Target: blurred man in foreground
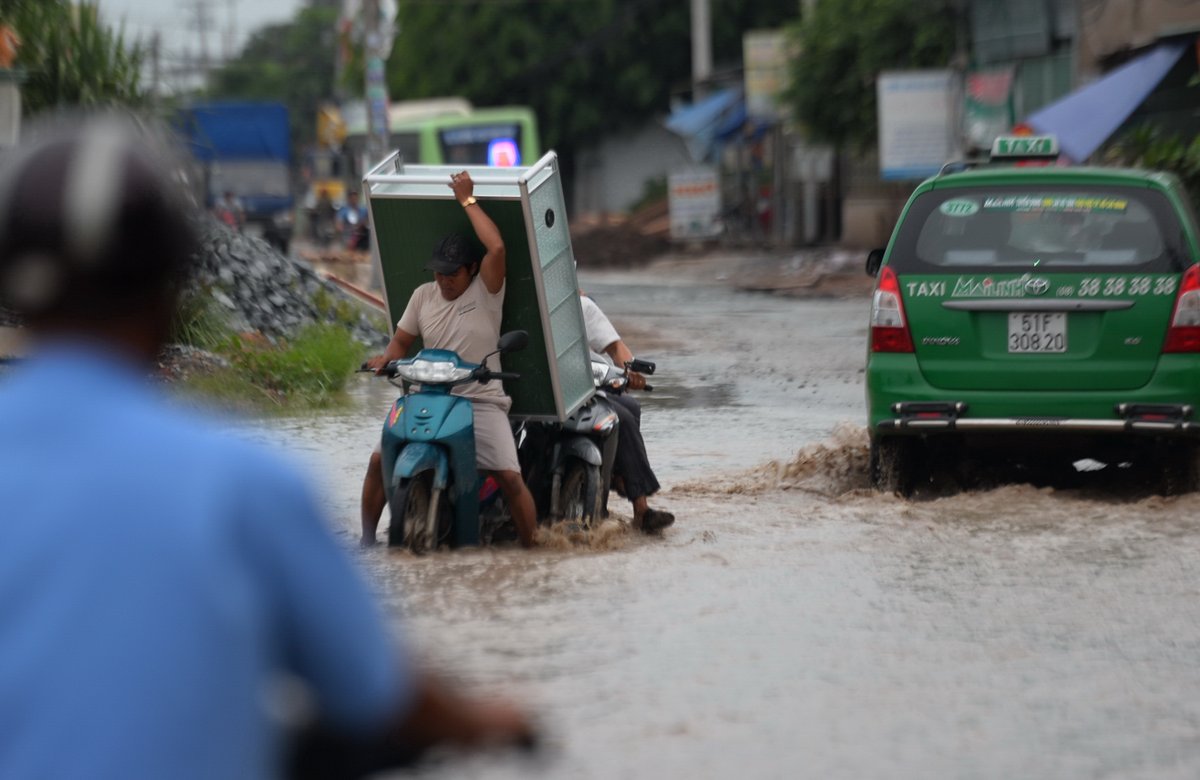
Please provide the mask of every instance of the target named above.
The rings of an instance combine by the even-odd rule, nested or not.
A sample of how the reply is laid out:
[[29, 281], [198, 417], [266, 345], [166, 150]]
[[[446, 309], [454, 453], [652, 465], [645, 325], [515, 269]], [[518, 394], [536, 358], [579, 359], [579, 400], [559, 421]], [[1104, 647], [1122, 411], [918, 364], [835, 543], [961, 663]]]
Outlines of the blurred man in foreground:
[[145, 377], [165, 340], [193, 248], [192, 227], [147, 133], [108, 117], [75, 123], [6, 154], [0, 171], [0, 303], [25, 316], [35, 341], [32, 357], [0, 379], [0, 702], [0, 778], [271, 778], [283, 772], [283, 744], [276, 698], [281, 679], [304, 683], [322, 720], [350, 740], [419, 748], [441, 740], [470, 745], [529, 739], [529, 722], [511, 706], [467, 701], [414, 669], [346, 555], [332, 537], [305, 484], [291, 469], [251, 445], [226, 438], [169, 405]]

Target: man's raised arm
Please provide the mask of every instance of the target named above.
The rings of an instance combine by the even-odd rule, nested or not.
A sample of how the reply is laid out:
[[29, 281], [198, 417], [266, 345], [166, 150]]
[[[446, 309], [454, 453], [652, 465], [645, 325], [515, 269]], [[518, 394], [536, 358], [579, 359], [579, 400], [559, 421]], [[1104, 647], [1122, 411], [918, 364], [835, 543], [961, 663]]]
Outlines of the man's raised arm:
[[506, 272], [506, 251], [499, 229], [474, 198], [473, 194], [474, 182], [466, 171], [452, 175], [450, 185], [458, 201], [465, 209], [477, 237], [485, 248], [485, 254], [481, 262], [480, 275], [488, 291], [493, 294], [499, 293], [503, 285]]

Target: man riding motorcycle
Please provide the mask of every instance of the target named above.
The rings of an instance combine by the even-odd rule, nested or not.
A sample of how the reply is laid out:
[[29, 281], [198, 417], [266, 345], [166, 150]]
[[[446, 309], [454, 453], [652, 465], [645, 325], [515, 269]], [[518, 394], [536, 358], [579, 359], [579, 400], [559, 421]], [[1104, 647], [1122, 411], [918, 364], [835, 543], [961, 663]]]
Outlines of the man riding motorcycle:
[[[415, 290], [383, 355], [367, 360], [367, 366], [378, 373], [391, 361], [406, 357], [418, 336], [427, 348], [453, 350], [468, 362], [483, 363], [485, 356], [494, 351], [499, 335], [505, 289], [506, 255], [500, 231], [473, 196], [474, 183], [466, 171], [454, 174], [450, 184], [486, 253], [479, 261], [465, 236], [451, 235], [441, 239], [426, 267], [434, 272], [435, 280]], [[471, 383], [458, 386], [453, 392], [472, 398], [478, 469], [488, 472], [499, 485], [512, 514], [522, 546], [533, 547], [537, 516], [533, 499], [523, 480], [507, 412], [512, 404], [499, 382], [485, 384]], [[373, 451], [362, 490], [362, 545], [374, 545], [377, 525], [386, 501], [380, 449]], [[492, 370], [500, 369], [495, 357], [488, 359]]]
[[[613, 470], [613, 482], [618, 491], [631, 501], [634, 513], [633, 526], [647, 533], [654, 533], [673, 524], [675, 518], [671, 512], [650, 508], [647, 499], [659, 490], [660, 485], [650, 465], [640, 428], [641, 410], [639, 402], [629, 394], [612, 394], [608, 399], [619, 418], [618, 443]], [[634, 360], [634, 356], [598, 305], [588, 296], [581, 294], [581, 303], [589, 346], [594, 352], [606, 354], [616, 365], [627, 365]], [[636, 371], [627, 370], [628, 388], [641, 389], [646, 387], [646, 378]]]

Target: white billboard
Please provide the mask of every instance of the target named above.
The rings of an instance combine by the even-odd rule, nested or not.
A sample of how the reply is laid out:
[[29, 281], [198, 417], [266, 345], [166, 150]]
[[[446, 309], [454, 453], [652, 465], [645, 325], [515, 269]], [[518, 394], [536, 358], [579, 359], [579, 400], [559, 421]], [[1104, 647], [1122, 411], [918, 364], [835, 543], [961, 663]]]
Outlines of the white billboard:
[[717, 236], [721, 231], [722, 226], [720, 218], [721, 202], [717, 170], [713, 167], [693, 167], [671, 173], [668, 178], [668, 203], [671, 239], [676, 240], [704, 239]]
[[877, 82], [879, 154], [882, 178], [892, 180], [922, 179], [938, 172], [944, 163], [960, 156], [956, 129], [960, 91], [957, 74], [950, 70], [882, 72]]
[[787, 67], [788, 63], [786, 34], [780, 30], [747, 31], [743, 37], [744, 86], [747, 113], [752, 117], [763, 119], [776, 119], [780, 117], [780, 96], [787, 83]]

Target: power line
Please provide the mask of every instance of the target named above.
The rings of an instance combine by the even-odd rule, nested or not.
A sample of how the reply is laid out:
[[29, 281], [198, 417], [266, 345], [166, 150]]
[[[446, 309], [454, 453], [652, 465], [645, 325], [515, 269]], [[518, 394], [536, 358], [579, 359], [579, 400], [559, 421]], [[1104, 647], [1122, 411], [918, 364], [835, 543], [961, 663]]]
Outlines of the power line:
[[190, 4], [189, 9], [192, 13], [191, 28], [197, 31], [200, 50], [200, 59], [199, 66], [202, 72], [207, 73], [209, 66], [209, 59], [207, 39], [209, 29], [212, 22], [210, 0], [189, 0]]
[[237, 39], [237, 32], [236, 15], [238, 0], [226, 0], [228, 12], [227, 11], [226, 27], [223, 44], [223, 58], [227, 61], [231, 59], [235, 52], [235, 43]]

